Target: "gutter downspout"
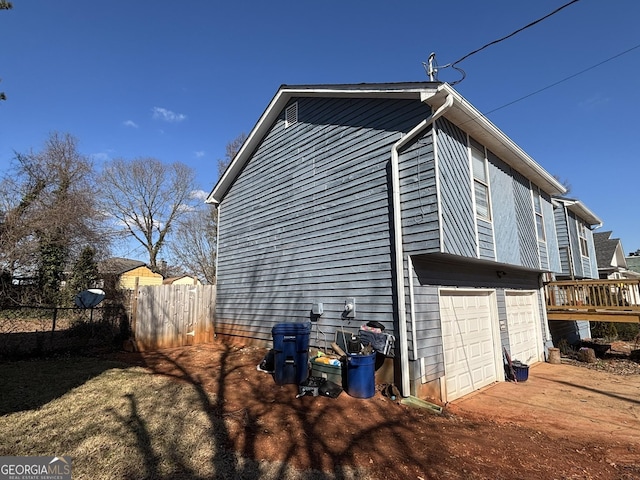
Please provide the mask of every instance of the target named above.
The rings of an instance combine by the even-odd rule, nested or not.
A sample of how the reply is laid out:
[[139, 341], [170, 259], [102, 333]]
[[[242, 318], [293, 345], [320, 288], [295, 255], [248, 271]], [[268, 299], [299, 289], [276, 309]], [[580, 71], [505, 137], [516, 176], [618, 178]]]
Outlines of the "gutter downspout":
[[401, 384], [401, 393], [404, 398], [410, 396], [409, 362], [408, 357], [407, 317], [405, 297], [404, 260], [401, 207], [399, 173], [399, 150], [411, 141], [420, 133], [446, 112], [454, 103], [453, 96], [448, 94], [443, 105], [428, 117], [417, 125], [403, 137], [394, 144], [391, 149], [391, 163], [392, 197], [395, 255], [396, 295], [398, 302], [400, 353], [402, 383]]

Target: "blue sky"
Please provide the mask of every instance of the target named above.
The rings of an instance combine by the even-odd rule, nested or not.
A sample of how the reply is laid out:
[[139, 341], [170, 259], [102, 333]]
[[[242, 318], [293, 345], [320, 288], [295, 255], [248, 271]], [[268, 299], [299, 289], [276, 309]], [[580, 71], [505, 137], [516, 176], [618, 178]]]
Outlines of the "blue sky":
[[[147, 0], [95, 2], [75, 0], [13, 0], [14, 10], [0, 12], [0, 88], [9, 98], [0, 104], [0, 171], [6, 171], [16, 152], [39, 150], [52, 130], [77, 136], [81, 152], [92, 157], [99, 168], [104, 159], [154, 157], [166, 162], [181, 161], [196, 169], [202, 190], [210, 191], [217, 178], [217, 160], [224, 157], [225, 145], [243, 132], [249, 132], [281, 84], [306, 84], [420, 81], [427, 80], [422, 64], [433, 51], [442, 66], [549, 13], [568, 1], [461, 0], [445, 2], [396, 0], [340, 1], [236, 1], [232, 2]], [[458, 64], [468, 75], [455, 88], [482, 112], [489, 112], [632, 49], [627, 53], [535, 95], [488, 114], [488, 118], [550, 172], [571, 185], [570, 195], [580, 199], [605, 222], [601, 230], [621, 239], [626, 253], [640, 248], [636, 171], [640, 100], [640, 36], [638, 26], [640, 3], [635, 0], [581, 0], [541, 23]], [[438, 80], [451, 82], [460, 79], [455, 70], [441, 69]]]

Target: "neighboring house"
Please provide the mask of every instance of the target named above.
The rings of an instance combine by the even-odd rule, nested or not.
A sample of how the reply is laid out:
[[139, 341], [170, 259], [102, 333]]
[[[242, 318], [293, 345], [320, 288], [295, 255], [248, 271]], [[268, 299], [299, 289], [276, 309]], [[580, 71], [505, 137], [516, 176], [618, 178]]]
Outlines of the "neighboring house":
[[[602, 220], [578, 200], [564, 197], [554, 197], [552, 201], [554, 208], [554, 216], [556, 228], [557, 241], [561, 264], [561, 270], [555, 273], [555, 280], [569, 280], [598, 279], [598, 265], [592, 229], [599, 228], [602, 224]], [[571, 345], [577, 345], [581, 340], [591, 338], [591, 333], [589, 321], [550, 321], [549, 326], [554, 345], [558, 345], [564, 339]]]
[[628, 270], [636, 273], [640, 273], [640, 255], [636, 255], [632, 254], [629, 256], [625, 257], [625, 259], [627, 266]]
[[98, 268], [103, 281], [104, 286], [122, 289], [132, 290], [138, 285], [162, 285], [163, 281], [162, 275], [155, 273], [142, 261], [124, 258], [114, 257], [105, 260], [99, 263]]
[[201, 283], [195, 276], [185, 275], [180, 276], [176, 277], [165, 278], [162, 283], [166, 285], [201, 285]]
[[593, 233], [599, 276], [600, 279], [609, 279], [640, 278], [640, 273], [629, 270], [620, 238], [610, 238], [612, 233], [610, 230], [606, 232]]
[[[393, 380], [404, 393], [449, 401], [504, 378], [503, 348], [514, 358], [529, 363], [545, 360], [545, 347], [550, 345], [541, 274], [562, 271], [551, 197], [564, 195], [564, 187], [448, 84], [427, 82], [419, 83], [298, 86], [281, 86], [206, 201], [219, 207], [216, 319], [216, 333], [248, 342], [271, 344], [273, 326], [282, 322], [308, 322], [314, 304], [322, 303], [324, 312], [317, 325], [329, 338], [343, 327], [353, 329], [369, 321], [378, 321], [396, 336], [396, 363], [390, 361]], [[355, 305], [347, 312], [346, 303]]]

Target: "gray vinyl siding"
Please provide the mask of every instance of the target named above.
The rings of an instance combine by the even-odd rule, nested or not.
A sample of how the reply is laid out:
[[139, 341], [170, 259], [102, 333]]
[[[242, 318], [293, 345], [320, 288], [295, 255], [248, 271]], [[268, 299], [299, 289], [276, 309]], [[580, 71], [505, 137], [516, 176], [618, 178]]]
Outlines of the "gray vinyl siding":
[[573, 212], [567, 210], [569, 240], [572, 252], [572, 262], [574, 270], [574, 274], [577, 279], [588, 277], [586, 276], [584, 270], [584, 265], [582, 259], [578, 234], [577, 229], [577, 218]]
[[[414, 290], [414, 311], [409, 310], [408, 321], [409, 359], [414, 360], [422, 358], [427, 359], [427, 364], [436, 365], [442, 362], [441, 369], [437, 373], [444, 374], [441, 326], [440, 321], [438, 285], [421, 285], [414, 268], [413, 278]], [[412, 322], [416, 318], [415, 338], [412, 331], [414, 327]]]
[[482, 219], [477, 219], [478, 240], [479, 250], [479, 258], [491, 260], [495, 260], [494, 244], [493, 237], [493, 227], [492, 223]]
[[574, 346], [579, 345], [580, 341], [591, 337], [590, 326], [589, 321], [554, 321], [549, 321], [550, 332], [552, 336], [553, 344], [558, 347], [563, 340]]
[[587, 230], [587, 238], [589, 254], [590, 266], [589, 264], [590, 272], [590, 278], [597, 279], [599, 278], [599, 274], [597, 266], [597, 258], [596, 254], [594, 241], [593, 237], [593, 233], [591, 230]]
[[556, 225], [554, 214], [554, 208], [551, 202], [551, 198], [546, 194], [542, 194], [541, 196], [543, 211], [546, 239], [548, 263], [548, 270], [555, 273], [561, 273], [562, 269], [561, 262]]
[[427, 253], [435, 253], [440, 251], [439, 221], [437, 197], [436, 174], [432, 131], [430, 128], [422, 137], [400, 153], [399, 160], [399, 175], [401, 198], [403, 241], [403, 249], [406, 254]]
[[283, 113], [269, 131], [223, 200], [220, 225], [216, 317], [217, 331], [269, 341], [273, 325], [283, 322], [308, 322], [313, 302], [323, 302], [324, 314], [319, 321], [319, 329], [330, 336], [342, 324], [340, 317], [346, 298], [356, 298], [356, 328], [364, 321], [380, 321], [392, 332], [394, 327], [393, 317], [391, 247], [388, 174], [391, 147], [398, 139], [428, 115], [430, 110], [419, 102], [404, 100], [332, 99], [305, 98], [298, 100], [298, 123], [285, 129]]
[[496, 250], [496, 261], [509, 264], [520, 265], [520, 253], [515, 204], [513, 189], [512, 169], [494, 154], [489, 153], [489, 171], [491, 190], [491, 199]]
[[520, 249], [520, 265], [531, 268], [540, 268], [537, 237], [534, 215], [531, 197], [530, 181], [516, 171], [512, 171], [514, 190], [514, 196], [517, 224], [518, 238], [518, 242]]
[[561, 271], [562, 275], [568, 276], [572, 275], [571, 268], [570, 256], [571, 252], [571, 246], [569, 240], [569, 235], [567, 221], [567, 213], [563, 204], [554, 207], [554, 219], [555, 223]]
[[437, 123], [438, 129], [437, 137], [440, 190], [440, 201], [442, 212], [442, 252], [472, 258], [477, 258], [475, 223], [475, 213], [473, 209], [473, 204], [469, 163], [466, 144], [467, 142], [465, 133], [445, 119], [439, 119]]
[[496, 292], [496, 299], [499, 322], [500, 329], [500, 333], [501, 345], [506, 348], [510, 352], [511, 350], [508, 327], [505, 289], [498, 289]]

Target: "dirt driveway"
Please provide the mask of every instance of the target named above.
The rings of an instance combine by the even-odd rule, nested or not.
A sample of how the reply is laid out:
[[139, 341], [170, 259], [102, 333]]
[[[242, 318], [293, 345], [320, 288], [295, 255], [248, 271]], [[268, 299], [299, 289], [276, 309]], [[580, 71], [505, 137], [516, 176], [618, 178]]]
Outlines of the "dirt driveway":
[[556, 365], [541, 363], [530, 368], [529, 379], [521, 383], [498, 383], [476, 393], [454, 402], [447, 407], [450, 412], [469, 418], [487, 419], [503, 424], [516, 424], [551, 434], [558, 439], [579, 439], [596, 444], [600, 442], [617, 445], [616, 462], [636, 462], [640, 456], [640, 375], [621, 376], [570, 365]]
[[195, 386], [210, 410], [225, 419], [224, 444], [229, 451], [262, 462], [280, 462], [306, 473], [296, 478], [309, 479], [465, 479], [589, 479], [628, 480], [640, 478], [640, 375], [619, 376], [575, 366], [542, 364], [531, 367], [528, 381], [520, 383], [500, 383], [446, 406], [442, 416], [393, 402], [378, 391], [372, 399], [356, 399], [343, 393], [336, 399], [317, 397], [296, 398], [296, 385], [277, 386], [271, 376], [255, 369], [267, 350], [247, 347], [239, 348], [217, 341], [211, 344], [141, 354], [121, 353], [118, 358]]

